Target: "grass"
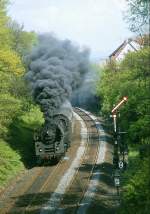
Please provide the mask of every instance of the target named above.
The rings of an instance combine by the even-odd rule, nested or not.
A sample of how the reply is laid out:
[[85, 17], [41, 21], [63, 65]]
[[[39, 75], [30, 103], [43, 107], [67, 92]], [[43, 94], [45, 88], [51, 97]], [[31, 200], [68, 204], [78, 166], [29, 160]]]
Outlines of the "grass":
[[17, 119], [10, 125], [9, 130], [8, 136], [4, 139], [0, 139], [0, 187], [6, 185], [8, 181], [16, 175], [22, 170], [33, 167], [34, 163], [35, 163], [34, 158], [34, 149], [33, 136], [34, 130], [38, 127], [44, 122], [42, 114], [39, 109], [39, 108], [32, 106], [31, 110], [23, 115]]

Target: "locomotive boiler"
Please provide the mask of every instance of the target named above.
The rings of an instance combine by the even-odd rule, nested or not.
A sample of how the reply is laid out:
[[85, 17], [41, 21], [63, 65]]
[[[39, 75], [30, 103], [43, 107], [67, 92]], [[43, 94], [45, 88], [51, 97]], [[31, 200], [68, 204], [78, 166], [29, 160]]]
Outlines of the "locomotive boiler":
[[38, 164], [45, 160], [59, 160], [65, 153], [70, 145], [71, 141], [72, 130], [73, 122], [73, 112], [71, 104], [67, 101], [65, 101], [62, 105], [56, 112], [53, 116], [53, 117], [48, 120], [47, 121], [46, 119], [44, 124], [40, 129], [35, 132], [34, 136], [35, 146], [35, 151]]

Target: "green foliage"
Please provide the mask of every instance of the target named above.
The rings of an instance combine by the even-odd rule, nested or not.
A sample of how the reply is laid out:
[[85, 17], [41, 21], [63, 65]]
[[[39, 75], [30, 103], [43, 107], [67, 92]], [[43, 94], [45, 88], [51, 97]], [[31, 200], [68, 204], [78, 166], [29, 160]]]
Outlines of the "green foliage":
[[41, 112], [39, 107], [32, 104], [30, 107], [30, 110], [22, 115], [20, 117], [20, 121], [22, 121], [25, 125], [26, 123], [28, 128], [30, 125], [32, 129], [35, 129], [40, 126], [44, 123], [44, 120], [43, 113]]
[[43, 120], [43, 115], [40, 111], [39, 107], [31, 105], [29, 111], [23, 114], [14, 120], [12, 124], [10, 124], [8, 131], [7, 138], [4, 139], [6, 140], [0, 139], [0, 187], [1, 187], [8, 182], [8, 180], [18, 173], [18, 171], [22, 170], [26, 167], [32, 167], [34, 164], [34, 150], [33, 137], [34, 129], [38, 127], [43, 123], [44, 119]]
[[2, 139], [0, 139], [0, 187], [2, 187], [6, 182], [7, 181], [12, 177], [17, 174], [19, 170], [23, 169], [23, 164], [20, 160], [21, 158], [17, 151], [12, 150], [11, 146], [8, 144]]
[[0, 71], [0, 113], [1, 111], [0, 120], [0, 136], [4, 136], [7, 134], [9, 127], [9, 126], [17, 116], [18, 116], [28, 109], [27, 106], [28, 104], [29, 106], [29, 102], [26, 98], [25, 95], [27, 95], [26, 88], [24, 87], [24, 83], [21, 77], [18, 77], [12, 73]]
[[103, 68], [103, 72], [102, 77], [98, 80], [97, 85], [97, 92], [100, 97], [102, 97], [103, 102], [102, 103], [102, 111], [104, 115], [109, 116], [114, 104], [116, 104], [121, 100], [123, 96], [128, 96], [128, 101], [125, 105], [120, 108], [121, 119], [120, 120], [120, 126], [128, 132], [128, 142], [132, 144], [135, 143], [140, 143], [144, 138], [149, 138], [149, 134], [150, 118], [149, 120], [150, 110], [149, 100], [150, 98], [149, 94], [150, 88], [150, 83], [149, 60], [149, 49], [145, 48], [137, 52], [129, 53], [121, 63], [115, 65], [113, 62], [113, 65], [108, 64]]
[[3, 48], [5, 47], [9, 47], [11, 43], [11, 38], [9, 37], [11, 37], [9, 33], [10, 32], [8, 27], [7, 25], [10, 18], [7, 16], [6, 12], [6, 8], [8, 4], [8, 1], [6, 0], [1, 0], [0, 3], [0, 48], [3, 47]]
[[13, 178], [20, 170], [24, 170], [26, 166], [27, 167], [32, 167], [34, 163], [34, 150], [33, 137], [34, 129], [40, 126], [44, 121], [43, 116], [39, 108], [34, 105], [30, 94], [29, 94], [27, 86], [24, 80], [24, 76], [25, 70], [24, 64], [22, 60], [26, 53], [28, 53], [36, 41], [36, 36], [34, 32], [27, 32], [23, 30], [23, 27], [12, 21], [10, 17], [7, 16], [7, 10], [8, 0], [0, 0], [0, 187], [6, 185], [9, 180]]
[[32, 32], [28, 32], [24, 31], [22, 27], [15, 22], [11, 20], [11, 18], [7, 16], [7, 7], [9, 2], [6, 0], [1, 0], [0, 3], [0, 109], [1, 113], [0, 120], [0, 136], [5, 136], [9, 128], [9, 126], [18, 116], [24, 112], [28, 111], [31, 102], [31, 97], [29, 94], [27, 86], [24, 81], [23, 76], [25, 72], [25, 68], [21, 58], [29, 51], [36, 40], [36, 35]]
[[33, 163], [34, 151], [33, 137], [34, 129], [42, 124], [43, 120], [43, 116], [38, 107], [34, 105], [30, 94], [29, 93], [27, 85], [24, 80], [25, 66], [23, 60], [23, 56], [28, 53], [36, 41], [36, 37], [35, 33], [31, 32], [27, 32], [23, 30], [23, 27], [12, 21], [10, 17], [7, 16], [7, 10], [8, 0], [0, 0], [0, 187], [7, 183], [9, 179], [18, 173], [18, 172], [26, 167], [31, 167]]
[[104, 116], [109, 117], [114, 104], [116, 104], [121, 100], [123, 96], [128, 96], [128, 100], [127, 103], [120, 107], [119, 111], [120, 113], [120, 117], [121, 118], [117, 117], [117, 124], [121, 127], [121, 131], [126, 131], [128, 136], [124, 140], [133, 148], [138, 148], [139, 151], [136, 153], [137, 157], [132, 152], [132, 156], [133, 157], [129, 156], [129, 167], [126, 172], [123, 176], [125, 180], [123, 191], [121, 207], [119, 213], [124, 214], [128, 213], [129, 214], [135, 213], [135, 208], [137, 214], [148, 214], [150, 207], [150, 182], [149, 184], [150, 178], [149, 168], [150, 158], [149, 160], [150, 154], [150, 80], [149, 61], [150, 55], [149, 48], [144, 48], [137, 52], [128, 53], [122, 62], [118, 63], [112, 62], [107, 63], [103, 68], [99, 79], [97, 82], [97, 93], [102, 99], [101, 109]]
[[21, 56], [25, 56], [31, 49], [33, 45], [37, 43], [37, 37], [35, 33], [36, 32], [28, 32], [24, 31], [23, 26], [24, 25], [20, 25], [14, 21], [10, 20], [9, 25], [9, 29], [11, 34], [12, 40], [12, 46], [13, 50], [14, 50]]
[[3, 133], [4, 136], [5, 132], [6, 132], [8, 131], [7, 126], [8, 128], [10, 124], [11, 124], [15, 117], [16, 118], [19, 114], [20, 112], [21, 114], [21, 109], [23, 104], [20, 100], [13, 97], [9, 94], [0, 94], [0, 109], [1, 113], [0, 118], [0, 133], [1, 137]]
[[6, 72], [11, 72], [15, 74], [16, 75], [21, 75], [23, 74], [25, 70], [22, 64], [20, 57], [13, 51], [9, 49], [0, 49], [0, 73], [1, 71]]
[[149, 173], [149, 158], [143, 159], [145, 160], [140, 160], [138, 157], [138, 152], [136, 157], [131, 154], [129, 154], [129, 166], [127, 171], [123, 176], [124, 180], [122, 198], [121, 207], [119, 213], [120, 214], [127, 214], [125, 213], [131, 214], [135, 212], [135, 205], [136, 207], [136, 213], [139, 214], [143, 214], [141, 213], [147, 214], [149, 213], [150, 205], [150, 192]]

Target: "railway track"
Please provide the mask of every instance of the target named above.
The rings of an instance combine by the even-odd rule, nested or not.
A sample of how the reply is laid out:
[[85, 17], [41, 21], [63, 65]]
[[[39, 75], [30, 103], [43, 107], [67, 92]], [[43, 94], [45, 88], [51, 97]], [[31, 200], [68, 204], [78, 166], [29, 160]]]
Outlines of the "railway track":
[[64, 212], [65, 214], [74, 213], [74, 214], [78, 212], [78, 209], [80, 206], [87, 190], [90, 182], [90, 180], [94, 171], [95, 170], [98, 157], [99, 149], [99, 140], [100, 134], [98, 129], [96, 126], [96, 118], [92, 117], [89, 113], [79, 108], [75, 108], [74, 111], [76, 113], [82, 118], [86, 125], [88, 133], [88, 140], [86, 145], [86, 149], [82, 158], [80, 167], [76, 170], [76, 174], [73, 179], [69, 187], [67, 192], [63, 198], [61, 202], [61, 209], [65, 211]]
[[27, 213], [34, 204], [40, 203], [44, 203], [46, 199], [46, 197], [48, 201], [49, 195], [43, 194], [46, 192], [46, 188], [48, 185], [50, 179], [54, 179], [54, 176], [58, 175], [58, 171], [59, 171], [62, 164], [61, 160], [56, 166], [40, 167], [35, 169], [35, 174], [33, 175], [27, 176], [27, 181], [24, 180], [22, 183], [20, 180], [20, 185], [18, 184], [17, 188], [12, 189], [11, 194], [10, 192], [10, 197], [8, 197], [7, 201], [1, 202], [1, 209], [0, 214], [11, 213], [20, 214]]
[[[8, 198], [6, 196], [6, 200], [0, 202], [1, 214], [14, 214], [37, 213], [41, 213], [41, 207], [46, 203], [56, 190], [59, 183], [71, 165], [71, 164], [75, 158], [81, 139], [80, 138], [80, 124], [77, 120], [76, 125], [76, 129], [75, 138], [73, 143], [66, 155], [70, 158], [66, 162], [63, 158], [57, 165], [38, 168], [35, 168], [33, 171], [36, 174], [32, 175], [32, 171], [26, 183], [20, 182], [20, 187], [13, 190]], [[84, 152], [80, 161], [80, 166], [77, 167], [74, 175], [66, 190], [66, 191], [60, 202], [60, 209], [62, 209], [67, 213], [77, 213], [81, 203], [87, 190], [93, 173], [96, 167], [96, 162], [98, 157], [99, 149], [99, 132], [96, 126], [96, 119], [92, 117], [89, 113], [78, 108], [74, 108], [74, 112], [80, 116], [86, 125], [87, 131], [88, 133], [85, 146]], [[59, 211], [56, 207], [55, 212]], [[51, 211], [46, 213], [52, 213]]]

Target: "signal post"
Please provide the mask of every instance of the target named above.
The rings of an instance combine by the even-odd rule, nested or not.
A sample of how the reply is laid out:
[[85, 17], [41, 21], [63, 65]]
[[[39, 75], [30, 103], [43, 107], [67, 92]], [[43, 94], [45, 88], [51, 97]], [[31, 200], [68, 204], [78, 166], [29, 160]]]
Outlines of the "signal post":
[[124, 96], [126, 97], [123, 97], [121, 101], [113, 108], [111, 112], [113, 114], [111, 115], [113, 119], [114, 136], [114, 153], [113, 162], [115, 170], [114, 175], [114, 182], [117, 189], [117, 194], [119, 195], [120, 179], [120, 174], [119, 169], [123, 169], [124, 165], [124, 161], [119, 161], [118, 143], [117, 121], [117, 112], [120, 107], [126, 102], [127, 102], [128, 98], [128, 97]]

